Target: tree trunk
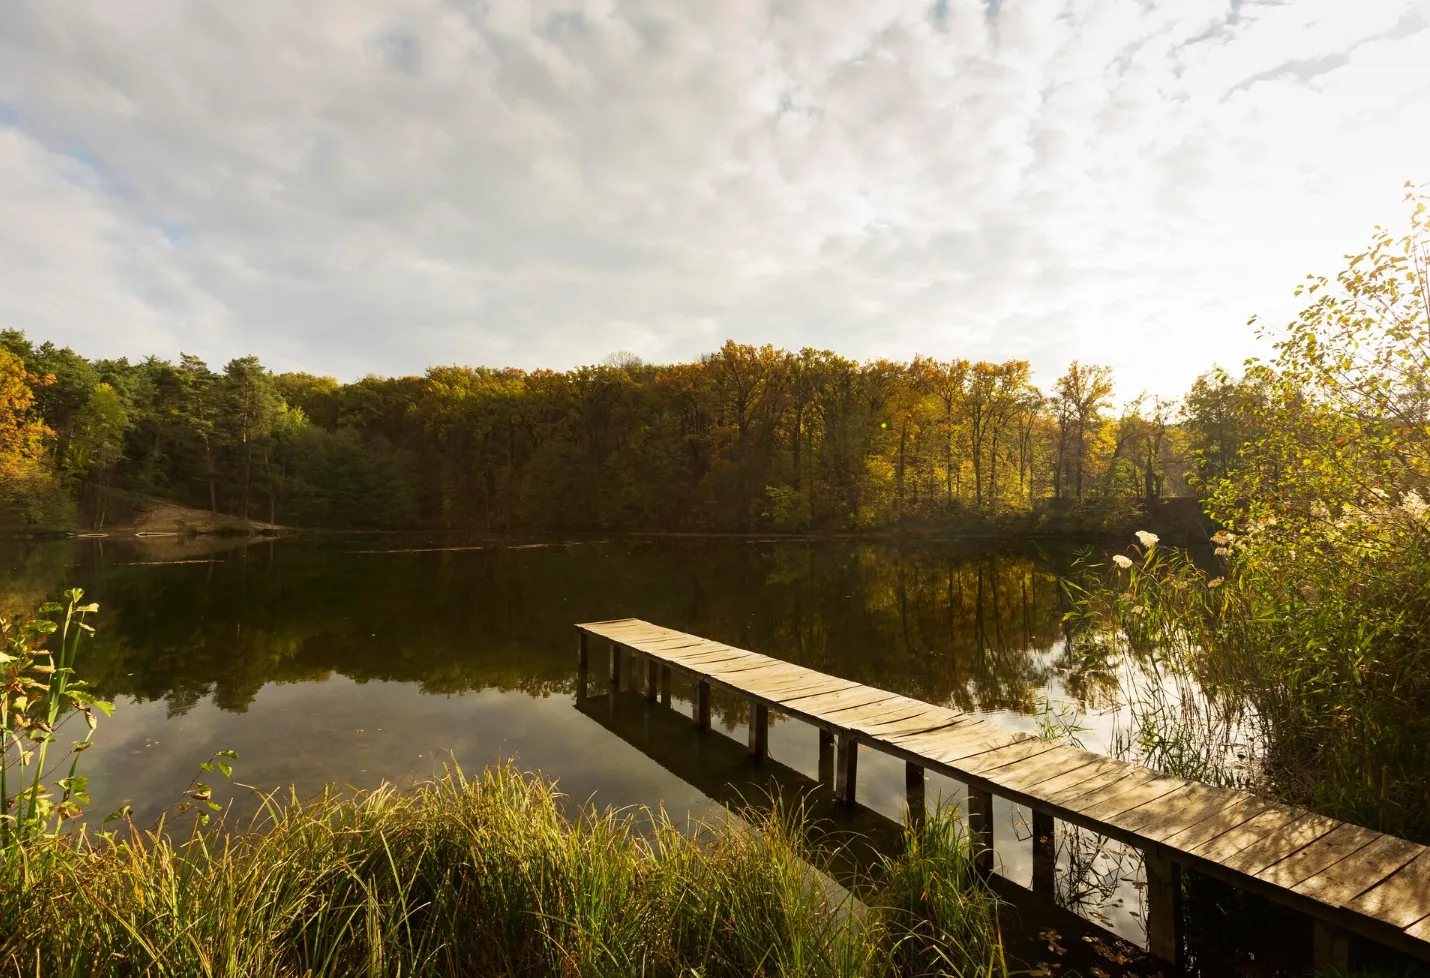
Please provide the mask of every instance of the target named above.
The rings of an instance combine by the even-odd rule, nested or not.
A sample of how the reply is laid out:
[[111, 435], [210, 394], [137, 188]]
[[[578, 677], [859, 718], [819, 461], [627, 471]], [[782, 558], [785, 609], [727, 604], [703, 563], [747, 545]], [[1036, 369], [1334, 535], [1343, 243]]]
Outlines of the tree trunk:
[[215, 477], [210, 441], [206, 436], [204, 440], [205, 450], [206, 473], [209, 491], [211, 510], [211, 517], [216, 520], [217, 516]]

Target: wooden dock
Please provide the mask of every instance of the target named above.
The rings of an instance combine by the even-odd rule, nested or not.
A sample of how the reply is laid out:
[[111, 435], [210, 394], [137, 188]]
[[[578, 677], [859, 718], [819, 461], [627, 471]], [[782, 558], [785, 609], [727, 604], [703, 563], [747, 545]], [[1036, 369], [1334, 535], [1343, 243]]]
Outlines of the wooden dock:
[[1060, 819], [1142, 850], [1147, 878], [1149, 946], [1155, 955], [1175, 962], [1179, 945], [1181, 871], [1185, 868], [1219, 878], [1313, 917], [1316, 966], [1345, 964], [1352, 933], [1430, 961], [1430, 848], [1235, 790], [1208, 786], [1003, 728], [977, 717], [635, 619], [577, 624], [580, 689], [585, 688], [594, 639], [608, 644], [608, 681], [618, 689], [623, 682], [669, 704], [672, 671], [688, 676], [692, 684], [694, 721], [709, 728], [711, 688], [723, 689], [751, 701], [748, 748], [757, 758], [766, 756], [769, 710], [801, 719], [819, 728], [821, 780], [831, 781], [837, 797], [851, 803], [856, 792], [858, 748], [862, 745], [905, 760], [910, 816], [923, 817], [925, 770], [944, 774], [968, 785], [968, 824], [981, 848], [976, 861], [984, 871], [992, 869], [992, 799], [996, 794], [1033, 810], [1033, 889], [1051, 893], [1054, 873], [1054, 821]]

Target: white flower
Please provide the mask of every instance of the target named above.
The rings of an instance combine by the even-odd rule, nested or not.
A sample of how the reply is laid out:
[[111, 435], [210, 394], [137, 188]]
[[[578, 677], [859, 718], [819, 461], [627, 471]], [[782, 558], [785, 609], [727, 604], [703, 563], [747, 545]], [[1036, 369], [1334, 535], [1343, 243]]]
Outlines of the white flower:
[[1137, 616], [1141, 616], [1145, 614], [1145, 607], [1139, 604], [1130, 609], [1132, 614]]
[[1158, 543], [1159, 538], [1156, 534], [1143, 530], [1139, 530], [1135, 534], [1139, 541], [1145, 549], [1150, 551]]
[[1223, 529], [1219, 531], [1211, 537], [1211, 542], [1219, 546], [1226, 546], [1232, 539], [1232, 534]]
[[1430, 507], [1417, 491], [1411, 490], [1404, 495], [1401, 502], [1402, 509], [1414, 518], [1421, 518]]
[[1117, 554], [1112, 557], [1113, 563], [1118, 567], [1122, 569], [1127, 569], [1132, 566], [1132, 562], [1130, 558], [1121, 554]]
[[1214, 553], [1217, 556], [1229, 556], [1230, 551], [1226, 546], [1222, 546], [1215, 548]]

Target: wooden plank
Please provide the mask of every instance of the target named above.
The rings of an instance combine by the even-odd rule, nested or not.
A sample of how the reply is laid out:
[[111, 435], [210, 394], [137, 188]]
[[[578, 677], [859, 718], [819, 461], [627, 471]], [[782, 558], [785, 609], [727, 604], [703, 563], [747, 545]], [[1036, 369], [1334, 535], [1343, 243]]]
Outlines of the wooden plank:
[[654, 639], [632, 640], [628, 638], [621, 640], [621, 644], [643, 652], [663, 654], [678, 652], [685, 649], [696, 649], [708, 647], [711, 643], [707, 640], [692, 636], [673, 636]]
[[1156, 776], [1152, 771], [1114, 762], [1115, 766], [1086, 780], [1058, 790], [1047, 790], [1041, 785], [1038, 794], [1046, 803], [1076, 811], [1080, 810], [1079, 805], [1087, 807], [1151, 780]]
[[1347, 823], [1341, 823], [1338, 827], [1300, 850], [1274, 863], [1255, 874], [1257, 878], [1276, 886], [1288, 889], [1350, 856], [1381, 837], [1381, 833]]
[[1109, 818], [1110, 822], [1125, 831], [1149, 838], [1162, 838], [1203, 820], [1229, 807], [1245, 797], [1233, 790], [1192, 783], [1174, 795], [1141, 805]]
[[1430, 870], [1430, 852], [1424, 852], [1373, 887], [1358, 896], [1345, 905], [1347, 909], [1367, 916], [1399, 929], [1410, 928], [1430, 914]]
[[932, 760], [947, 761], [1006, 746], [1014, 741], [989, 724], [979, 721], [974, 721], [927, 733], [889, 738], [889, 742], [902, 749]]
[[719, 677], [732, 685], [740, 682], [745, 674], [768, 667], [768, 662], [751, 652], [744, 656], [736, 658], [720, 658], [714, 657], [688, 665], [688, 667], [715, 677]]
[[910, 762], [905, 762], [906, 779], [905, 783], [906, 793], [907, 819], [908, 825], [916, 829], [923, 825], [926, 815], [925, 769], [921, 766]]
[[912, 701], [904, 697], [896, 695], [888, 700], [871, 704], [858, 705], [839, 710], [824, 711], [824, 717], [834, 722], [851, 727], [859, 723], [866, 723], [893, 717], [902, 717], [910, 715]]
[[[818, 682], [809, 677], [796, 674], [776, 664], [759, 663], [737, 670], [739, 677], [728, 680], [733, 684], [737, 684], [743, 691], [759, 692], [797, 685], [808, 685]], [[727, 675], [734, 675], [734, 672], [722, 672]]]
[[712, 651], [700, 653], [681, 660], [696, 668], [709, 668], [722, 671], [746, 670], [767, 667], [777, 664], [775, 660], [746, 650], [729, 649], [721, 651]]
[[1191, 782], [1181, 778], [1158, 776], [1115, 794], [1105, 795], [1096, 802], [1082, 800], [1072, 808], [1086, 818], [1098, 821], [1110, 821], [1117, 815], [1146, 804], [1175, 805], [1175, 796], [1190, 786]]
[[888, 740], [894, 737], [927, 732], [964, 722], [971, 718], [966, 714], [955, 714], [951, 711], [931, 709], [903, 720], [889, 721], [856, 727], [875, 740]]
[[1405, 932], [1406, 936], [1419, 941], [1430, 942], [1430, 915], [1427, 916], [1415, 924], [1405, 928]]
[[1036, 793], [1040, 798], [1047, 799], [1057, 792], [1100, 776], [1119, 777], [1125, 773], [1126, 766], [1107, 757], [1079, 751], [1088, 756], [1085, 762], [1071, 761], [1065, 766], [1059, 766], [1054, 758], [1045, 768], [1037, 766], [1042, 757], [1032, 762], [1026, 771], [1015, 768], [994, 772], [994, 780], [1007, 789], [1028, 793]]
[[955, 768], [961, 763], [966, 763], [969, 759], [1010, 745], [1010, 741], [1003, 731], [994, 729], [971, 732], [963, 737], [956, 737], [951, 734], [943, 743], [921, 751], [931, 762]]
[[1186, 851], [1195, 856], [1220, 864], [1243, 850], [1301, 818], [1304, 813], [1280, 806], [1274, 806], [1269, 809]]
[[789, 710], [817, 716], [821, 716], [824, 711], [835, 710], [849, 706], [880, 702], [896, 695], [885, 691], [863, 686], [853, 689], [821, 694], [783, 696], [779, 698], [781, 707]]
[[[868, 734], [875, 734], [879, 731], [893, 729], [901, 723], [921, 717], [940, 717], [949, 711], [931, 711], [927, 706], [916, 701], [909, 701], [887, 709], [872, 710], [869, 714], [845, 721], [852, 728]], [[938, 720], [939, 725], [952, 721]], [[952, 718], [957, 718], [955, 714], [947, 714]]]
[[961, 763], [962, 769], [972, 774], [982, 775], [987, 771], [1024, 761], [1055, 749], [1057, 745], [1051, 741], [1035, 738], [1022, 741], [979, 754]]
[[1334, 830], [1341, 823], [1307, 812], [1260, 841], [1247, 847], [1221, 863], [1226, 868], [1253, 876], [1272, 864], [1290, 855]]
[[1053, 900], [1055, 895], [1056, 849], [1055, 820], [1051, 814], [1035, 807], [1032, 811], [1031, 841], [1032, 851], [1032, 862], [1031, 887], [1034, 892]]
[[768, 666], [746, 672], [739, 677], [740, 684], [751, 691], [764, 692], [792, 692], [806, 688], [828, 688], [834, 686], [842, 688], [857, 688], [858, 684], [851, 681], [818, 674], [811, 674], [804, 670], [795, 670], [788, 667]]
[[746, 684], [741, 676], [736, 682], [746, 691], [777, 701], [782, 701], [793, 692], [803, 692], [813, 695], [821, 693], [838, 692], [858, 687], [857, 685], [844, 680], [828, 679], [814, 682], [804, 679], [794, 682], [776, 682], [756, 684]]
[[992, 794], [970, 785], [968, 792], [968, 827], [974, 847], [974, 867], [980, 874], [987, 875], [994, 867], [995, 846], [993, 800]]
[[1087, 763], [1096, 756], [1083, 751], [1057, 744], [1052, 741], [1038, 740], [1048, 745], [1049, 749], [1036, 755], [1000, 766], [984, 768], [978, 773], [1002, 785], [1004, 778], [1011, 778], [1019, 773], [1036, 778], [1040, 773], [1048, 776], [1068, 770], [1070, 764]]
[[1344, 906], [1357, 896], [1371, 888], [1426, 851], [1425, 847], [1393, 836], [1381, 835], [1355, 854], [1355, 858], [1338, 861], [1292, 886], [1295, 892], [1335, 907]]
[[1144, 865], [1147, 901], [1147, 916], [1146, 920], [1149, 949], [1154, 957], [1180, 966], [1181, 944], [1179, 931], [1182, 917], [1182, 887], [1180, 866], [1175, 862], [1150, 852], [1144, 856]]
[[749, 753], [757, 759], [762, 759], [768, 756], [768, 709], [764, 704], [751, 704], [750, 705], [748, 740]]
[[1184, 852], [1190, 852], [1195, 848], [1269, 810], [1273, 806], [1265, 800], [1251, 796], [1242, 795], [1231, 805], [1199, 821], [1174, 831], [1168, 831], [1162, 827], [1152, 827], [1147, 830], [1147, 837]]
[[859, 745], [848, 732], [838, 735], [834, 793], [837, 799], [848, 805], [853, 805], [856, 797], [857, 765]]

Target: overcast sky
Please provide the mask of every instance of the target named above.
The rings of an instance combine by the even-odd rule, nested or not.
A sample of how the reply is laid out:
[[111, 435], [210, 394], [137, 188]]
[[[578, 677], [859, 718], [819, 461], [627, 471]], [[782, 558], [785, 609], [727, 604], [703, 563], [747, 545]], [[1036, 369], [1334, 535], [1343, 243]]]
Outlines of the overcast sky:
[[311, 0], [5, 0], [0, 3], [0, 323], [96, 355], [196, 352], [216, 364], [252, 351], [272, 367], [355, 377], [419, 372], [433, 362], [566, 368], [624, 349], [651, 361], [689, 360], [732, 337], [743, 342], [830, 348], [850, 357], [1028, 358], [1045, 385], [1073, 358], [1112, 365], [1122, 392], [1177, 392], [1215, 360], [1232, 367], [1257, 348], [1246, 321], [1253, 312], [1281, 323], [1296, 309], [1289, 293], [1307, 271], [1334, 273], [1376, 224], [1403, 221], [1402, 183], [1430, 179], [1430, 0], [766, 0], [567, 0]]

